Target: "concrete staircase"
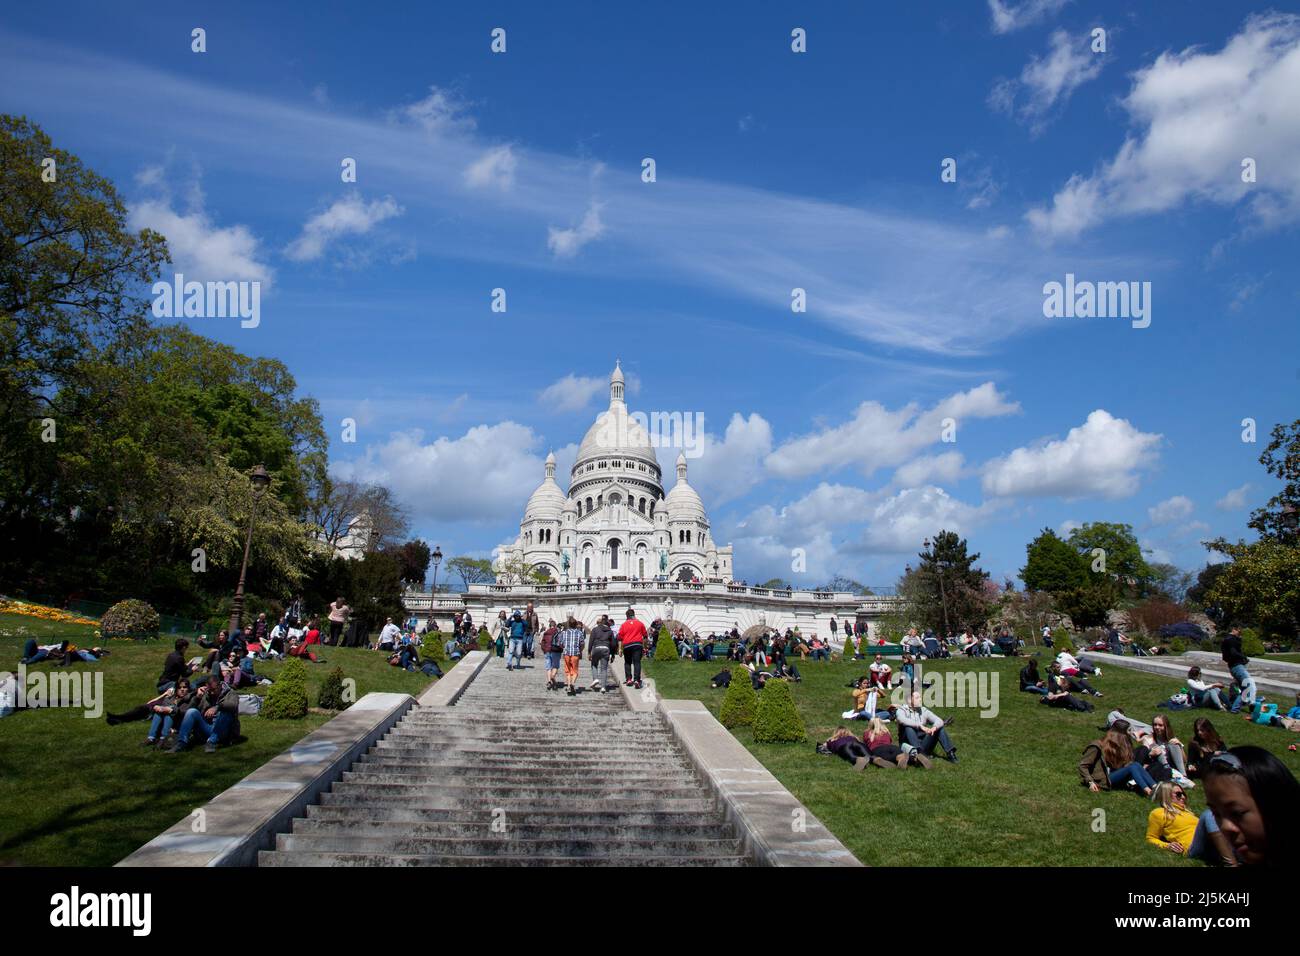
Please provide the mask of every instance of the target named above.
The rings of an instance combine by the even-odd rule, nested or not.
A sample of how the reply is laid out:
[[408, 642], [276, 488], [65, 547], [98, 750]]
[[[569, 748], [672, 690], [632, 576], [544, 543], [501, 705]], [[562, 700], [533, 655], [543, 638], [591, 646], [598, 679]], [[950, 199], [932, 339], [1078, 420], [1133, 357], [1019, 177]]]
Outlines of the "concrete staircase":
[[632, 711], [616, 688], [605, 694], [584, 689], [591, 679], [584, 665], [581, 695], [545, 691], [541, 656], [521, 671], [507, 672], [501, 659], [490, 660], [454, 706], [415, 708], [294, 822], [290, 832], [277, 835], [276, 849], [260, 851], [259, 866], [667, 865], [672, 866], [750, 866], [735, 827], [727, 821], [712, 791], [697, 776], [658, 713]]

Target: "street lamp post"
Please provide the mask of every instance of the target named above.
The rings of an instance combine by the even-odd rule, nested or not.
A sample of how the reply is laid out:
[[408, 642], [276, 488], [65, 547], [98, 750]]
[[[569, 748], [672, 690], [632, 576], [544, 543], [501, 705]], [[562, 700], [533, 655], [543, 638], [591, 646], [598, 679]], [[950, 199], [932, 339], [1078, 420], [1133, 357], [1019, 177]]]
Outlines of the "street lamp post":
[[436, 544], [432, 555], [433, 571], [433, 576], [430, 597], [430, 605], [428, 619], [428, 627], [432, 627], [434, 623], [434, 616], [436, 593], [436, 587], [438, 568], [443, 556], [439, 548]]
[[[944, 638], [947, 639], [951, 632], [946, 601], [946, 592], [944, 587], [942, 566], [935, 554], [935, 565], [938, 572], [941, 595], [941, 601], [943, 610], [945, 633]], [[927, 537], [924, 542], [924, 546], [928, 551], [931, 547], [931, 541]]]
[[251, 540], [257, 504], [264, 489], [269, 485], [271, 478], [262, 464], [258, 464], [249, 476], [253, 489], [253, 493], [242, 564], [236, 590], [232, 604], [232, 612], [229, 624], [229, 633], [233, 633], [241, 627], [244, 603], [246, 576], [251, 547]]

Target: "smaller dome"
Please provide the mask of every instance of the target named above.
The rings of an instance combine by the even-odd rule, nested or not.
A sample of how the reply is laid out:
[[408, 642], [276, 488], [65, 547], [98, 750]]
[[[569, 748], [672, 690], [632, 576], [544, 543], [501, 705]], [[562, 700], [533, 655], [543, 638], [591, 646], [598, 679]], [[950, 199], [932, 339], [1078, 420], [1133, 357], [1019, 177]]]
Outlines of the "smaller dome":
[[558, 520], [566, 505], [567, 497], [554, 479], [555, 469], [555, 459], [553, 453], [548, 453], [545, 465], [546, 477], [530, 497], [524, 510], [524, 521], [537, 519]]
[[677, 481], [664, 499], [670, 516], [674, 520], [687, 519], [705, 522], [706, 518], [703, 503], [699, 495], [690, 485], [687, 479], [687, 464], [684, 454], [679, 454], [676, 464]]

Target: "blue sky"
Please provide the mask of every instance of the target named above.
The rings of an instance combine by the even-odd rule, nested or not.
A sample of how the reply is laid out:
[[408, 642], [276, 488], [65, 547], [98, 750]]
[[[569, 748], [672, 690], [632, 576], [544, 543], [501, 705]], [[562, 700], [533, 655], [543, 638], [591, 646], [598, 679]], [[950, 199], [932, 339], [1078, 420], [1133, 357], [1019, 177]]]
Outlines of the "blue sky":
[[[1130, 521], [1153, 556], [1194, 570], [1207, 560], [1199, 540], [1244, 534], [1247, 514], [1275, 490], [1257, 460], [1272, 425], [1297, 417], [1296, 223], [1300, 208], [1300, 21], [1283, 6], [991, 0], [958, 4], [756, 4], [743, 15], [702, 5], [321, 5], [290, 11], [237, 2], [202, 12], [156, 3], [6, 9], [0, 24], [0, 111], [25, 113], [120, 187], [135, 223], [161, 229], [187, 278], [261, 280], [262, 322], [253, 330], [223, 319], [190, 319], [197, 330], [251, 353], [281, 358], [322, 406], [337, 472], [389, 483], [413, 512], [415, 531], [451, 553], [484, 553], [511, 538], [550, 447], [564, 466], [608, 394], [604, 383], [617, 357], [631, 378], [633, 409], [703, 414], [710, 441], [690, 468], [720, 541], [735, 544], [737, 576], [817, 585], [838, 571], [872, 584], [892, 584], [927, 533], [958, 528], [997, 578], [1016, 572], [1037, 529], [1093, 520]], [[1043, 317], [1043, 285], [1069, 273], [1088, 280], [1151, 282], [1152, 321]], [[342, 158], [357, 159], [357, 183], [340, 181]], [[791, 574], [791, 549], [807, 551], [807, 573]], [[791, 312], [792, 288], [807, 289], [808, 311]], [[192, 28], [206, 29], [207, 53], [191, 52]], [[490, 311], [491, 289], [506, 289], [507, 312]], [[807, 30], [807, 53], [791, 52], [793, 28]], [[1259, 443], [1241, 441], [1245, 417], [1258, 422]], [[358, 421], [356, 443], [341, 441], [341, 419]], [[506, 29], [506, 53], [489, 50], [494, 27]], [[1257, 182], [1240, 181], [1244, 157], [1256, 160]], [[655, 158], [657, 182], [641, 182], [643, 158]], [[957, 160], [957, 182], [941, 182], [941, 162]], [[942, 442], [940, 422], [956, 419], [956, 442]], [[1091, 50], [1096, 27], [1105, 30], [1105, 53]]]

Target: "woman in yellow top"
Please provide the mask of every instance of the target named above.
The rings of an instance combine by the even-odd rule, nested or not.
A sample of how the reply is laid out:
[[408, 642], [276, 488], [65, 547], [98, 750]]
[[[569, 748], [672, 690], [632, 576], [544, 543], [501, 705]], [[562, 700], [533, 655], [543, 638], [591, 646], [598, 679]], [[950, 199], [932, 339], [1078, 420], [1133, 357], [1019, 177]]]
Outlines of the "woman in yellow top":
[[1147, 842], [1160, 848], [1214, 865], [1236, 866], [1236, 859], [1228, 840], [1221, 832], [1212, 812], [1207, 809], [1199, 817], [1187, 808], [1186, 793], [1182, 785], [1174, 782], [1157, 783], [1152, 799], [1160, 805], [1149, 813], [1146, 838]]

